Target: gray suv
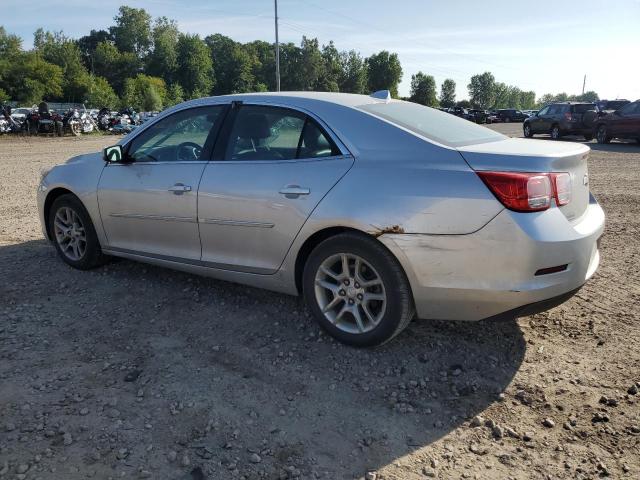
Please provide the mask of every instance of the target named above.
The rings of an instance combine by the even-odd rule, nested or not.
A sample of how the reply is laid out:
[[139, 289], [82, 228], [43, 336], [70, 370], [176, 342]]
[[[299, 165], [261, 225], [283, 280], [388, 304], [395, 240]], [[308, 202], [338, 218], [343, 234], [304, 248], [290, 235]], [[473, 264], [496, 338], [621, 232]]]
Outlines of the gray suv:
[[535, 134], [550, 134], [552, 139], [556, 140], [565, 135], [582, 135], [588, 141], [593, 140], [593, 128], [597, 115], [596, 107], [594, 103], [574, 102], [563, 102], [548, 105], [543, 108], [536, 114], [528, 118], [524, 122], [523, 127], [524, 137], [531, 138]]

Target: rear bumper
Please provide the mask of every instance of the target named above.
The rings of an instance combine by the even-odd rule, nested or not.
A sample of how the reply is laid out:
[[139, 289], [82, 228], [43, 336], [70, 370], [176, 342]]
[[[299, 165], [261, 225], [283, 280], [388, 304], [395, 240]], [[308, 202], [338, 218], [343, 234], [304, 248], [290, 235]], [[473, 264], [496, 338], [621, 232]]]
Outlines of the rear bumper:
[[[604, 231], [604, 212], [594, 199], [578, 221], [570, 223], [557, 208], [537, 213], [520, 213], [504, 210], [478, 232], [466, 235], [385, 235], [380, 238], [401, 262], [410, 281], [419, 318], [451, 320], [479, 320], [503, 315], [522, 316], [553, 307], [570, 297], [595, 273], [600, 261], [597, 241]], [[537, 270], [567, 264], [567, 269], [560, 272], [536, 276]]]

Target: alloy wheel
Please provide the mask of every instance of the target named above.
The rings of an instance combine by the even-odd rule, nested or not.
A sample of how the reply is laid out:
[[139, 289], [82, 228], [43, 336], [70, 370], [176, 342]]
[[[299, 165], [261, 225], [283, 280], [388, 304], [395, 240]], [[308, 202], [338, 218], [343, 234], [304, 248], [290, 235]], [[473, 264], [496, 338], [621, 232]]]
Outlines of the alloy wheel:
[[358, 255], [347, 253], [339, 253], [326, 258], [317, 270], [315, 277], [315, 298], [325, 318], [339, 329], [349, 333], [364, 333], [373, 330], [381, 321], [385, 313], [387, 302], [385, 287], [381, 277], [371, 265]]
[[84, 257], [87, 247], [87, 240], [85, 228], [78, 214], [71, 207], [63, 206], [56, 213], [54, 221], [54, 234], [61, 251], [65, 256], [71, 260], [76, 261], [80, 260]]

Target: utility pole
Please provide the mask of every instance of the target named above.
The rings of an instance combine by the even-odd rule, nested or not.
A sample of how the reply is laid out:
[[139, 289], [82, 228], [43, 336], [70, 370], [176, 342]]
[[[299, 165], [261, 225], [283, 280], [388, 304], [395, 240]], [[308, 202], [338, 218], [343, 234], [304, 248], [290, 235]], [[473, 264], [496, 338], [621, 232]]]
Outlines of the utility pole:
[[278, 26], [278, 5], [277, 0], [274, 0], [275, 10], [275, 46], [276, 68], [276, 91], [280, 92], [280, 82], [279, 49]]
[[583, 83], [582, 93], [584, 96], [585, 91], [586, 79], [586, 73], [584, 76]]

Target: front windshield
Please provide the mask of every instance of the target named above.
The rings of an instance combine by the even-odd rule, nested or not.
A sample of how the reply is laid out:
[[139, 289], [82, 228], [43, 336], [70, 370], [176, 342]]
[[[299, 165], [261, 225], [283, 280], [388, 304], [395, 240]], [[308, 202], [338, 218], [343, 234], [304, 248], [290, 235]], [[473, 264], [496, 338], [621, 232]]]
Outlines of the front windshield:
[[433, 141], [451, 147], [456, 147], [502, 140], [508, 138], [499, 133], [454, 115], [421, 105], [409, 102], [399, 101], [392, 101], [388, 103], [374, 103], [362, 105], [357, 108], [388, 121]]

